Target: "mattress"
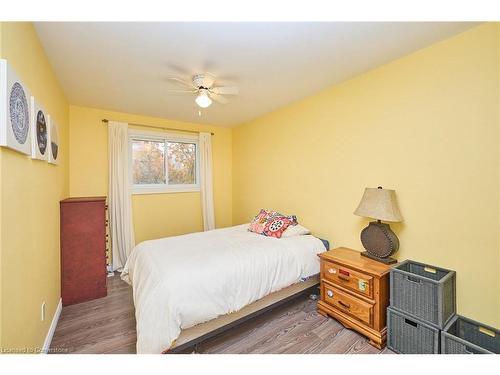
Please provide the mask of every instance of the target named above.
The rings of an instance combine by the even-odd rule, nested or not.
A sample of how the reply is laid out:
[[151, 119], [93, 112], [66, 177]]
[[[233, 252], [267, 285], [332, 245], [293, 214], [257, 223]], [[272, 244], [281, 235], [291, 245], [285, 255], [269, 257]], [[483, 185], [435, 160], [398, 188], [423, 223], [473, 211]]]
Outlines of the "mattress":
[[137, 353], [160, 353], [175, 345], [175, 340], [182, 330], [238, 310], [251, 303], [273, 292], [298, 282], [319, 272], [318, 253], [325, 251], [325, 247], [321, 240], [311, 235], [298, 236], [278, 239], [247, 232], [248, 224], [233, 227], [143, 242], [135, 247], [127, 261], [121, 276], [123, 280], [132, 285], [136, 313], [137, 335]]

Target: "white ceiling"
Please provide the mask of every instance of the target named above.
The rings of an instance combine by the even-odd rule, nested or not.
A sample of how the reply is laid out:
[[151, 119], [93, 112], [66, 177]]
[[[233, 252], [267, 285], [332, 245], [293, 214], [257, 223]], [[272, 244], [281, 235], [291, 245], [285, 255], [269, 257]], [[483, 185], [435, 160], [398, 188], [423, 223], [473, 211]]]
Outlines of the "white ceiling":
[[[100, 108], [186, 121], [208, 123], [224, 126], [233, 126], [247, 121], [402, 56], [463, 31], [475, 25], [471, 23], [345, 23], [339, 22], [317, 23], [71, 23], [40, 22], [34, 25], [61, 84], [71, 104]], [[169, 94], [166, 90], [180, 88], [166, 78], [173, 76], [187, 79], [194, 74], [207, 71], [216, 74], [216, 85], [238, 85], [241, 93], [225, 105], [215, 103], [199, 116], [194, 97], [188, 94]]]

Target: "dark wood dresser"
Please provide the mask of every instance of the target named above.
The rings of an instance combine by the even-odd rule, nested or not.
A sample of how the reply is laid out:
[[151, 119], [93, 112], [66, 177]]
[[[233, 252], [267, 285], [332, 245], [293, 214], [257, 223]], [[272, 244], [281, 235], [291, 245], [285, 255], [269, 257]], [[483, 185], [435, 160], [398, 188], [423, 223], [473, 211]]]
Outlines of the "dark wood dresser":
[[369, 338], [369, 343], [382, 350], [386, 343], [386, 310], [389, 303], [389, 276], [390, 266], [362, 256], [360, 252], [346, 248], [338, 248], [320, 254], [321, 267], [320, 276], [320, 289], [321, 297], [318, 303], [318, 312], [325, 316], [330, 316], [338, 320], [346, 327], [355, 330]]
[[61, 270], [61, 292], [63, 305], [70, 305], [106, 296], [107, 292], [106, 251], [106, 197], [85, 197], [83, 198], [68, 198], [60, 202]]

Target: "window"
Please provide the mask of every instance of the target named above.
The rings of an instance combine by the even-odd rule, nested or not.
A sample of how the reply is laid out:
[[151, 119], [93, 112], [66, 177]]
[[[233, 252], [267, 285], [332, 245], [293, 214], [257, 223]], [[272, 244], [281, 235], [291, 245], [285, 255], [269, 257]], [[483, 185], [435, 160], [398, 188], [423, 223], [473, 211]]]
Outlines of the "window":
[[198, 138], [186, 136], [131, 130], [129, 134], [131, 164], [130, 169], [132, 193], [137, 194], [146, 193], [178, 192], [199, 191], [198, 164]]

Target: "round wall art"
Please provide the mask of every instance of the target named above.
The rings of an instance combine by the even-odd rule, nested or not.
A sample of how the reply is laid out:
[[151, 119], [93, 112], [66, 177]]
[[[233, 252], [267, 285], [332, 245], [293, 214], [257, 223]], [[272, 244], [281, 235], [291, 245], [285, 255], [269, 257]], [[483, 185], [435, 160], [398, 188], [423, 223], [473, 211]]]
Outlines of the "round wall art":
[[49, 122], [49, 130], [50, 128], [49, 135], [50, 142], [49, 155], [49, 162], [53, 164], [57, 164], [58, 162], [59, 150], [59, 145], [58, 130], [57, 126], [53, 120], [51, 119]]
[[47, 148], [47, 126], [45, 116], [42, 110], [37, 111], [36, 120], [36, 141], [39, 152], [44, 156]]
[[31, 107], [31, 95], [28, 88], [6, 60], [0, 58], [0, 145], [22, 153], [28, 155], [32, 154], [32, 141], [34, 128]]
[[13, 133], [17, 141], [21, 144], [25, 144], [29, 133], [29, 110], [27, 98], [23, 88], [19, 82], [15, 82], [11, 90], [9, 100], [10, 120]]
[[32, 126], [31, 135], [31, 155], [33, 159], [44, 160], [48, 160], [49, 155], [49, 136], [50, 116], [37, 99], [33, 96], [31, 96], [31, 122]]

